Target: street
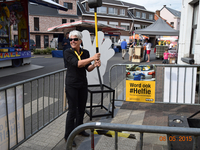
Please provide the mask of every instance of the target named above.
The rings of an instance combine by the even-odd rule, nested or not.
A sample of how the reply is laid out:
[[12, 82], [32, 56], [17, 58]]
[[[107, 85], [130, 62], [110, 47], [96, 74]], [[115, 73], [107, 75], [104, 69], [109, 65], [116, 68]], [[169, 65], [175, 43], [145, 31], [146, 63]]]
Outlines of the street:
[[[0, 77], [0, 87], [1, 87], [18, 82], [25, 80], [52, 72], [59, 70], [64, 69], [64, 65], [63, 58], [59, 58], [51, 57], [51, 55], [33, 55], [33, 57], [31, 59], [31, 65], [43, 66], [41, 67], [43, 68], [27, 71], [20, 73], [14, 74], [14, 73], [11, 75], [3, 77]], [[128, 52], [125, 56], [125, 57], [124, 61], [121, 57], [121, 53], [115, 53], [115, 55], [108, 61], [106, 71], [103, 77], [104, 79], [104, 84], [108, 85], [109, 83], [109, 70], [112, 65], [117, 64], [134, 64], [128, 60]], [[161, 60], [156, 60], [155, 57], [155, 53], [151, 52], [151, 63], [155, 62], [156, 63], [161, 63]], [[11, 71], [18, 68], [6, 67], [8, 68], [1, 68], [0, 70], [0, 74], [9, 69]], [[23, 67], [25, 66], [20, 66], [19, 69], [23, 70]], [[141, 62], [144, 63], [146, 62]]]

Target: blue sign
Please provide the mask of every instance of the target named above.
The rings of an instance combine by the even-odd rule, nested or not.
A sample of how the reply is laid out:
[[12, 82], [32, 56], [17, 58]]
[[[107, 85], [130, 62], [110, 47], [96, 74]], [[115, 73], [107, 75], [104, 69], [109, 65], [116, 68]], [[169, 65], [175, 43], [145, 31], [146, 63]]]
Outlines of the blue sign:
[[0, 52], [0, 61], [5, 60], [15, 59], [22, 58], [26, 58], [31, 57], [31, 51], [17, 51], [15, 52]]

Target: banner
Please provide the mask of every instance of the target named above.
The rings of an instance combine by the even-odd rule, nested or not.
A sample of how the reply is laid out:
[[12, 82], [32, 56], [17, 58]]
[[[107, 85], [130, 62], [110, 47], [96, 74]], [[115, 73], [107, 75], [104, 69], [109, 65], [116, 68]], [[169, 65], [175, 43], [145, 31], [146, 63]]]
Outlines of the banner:
[[129, 65], [126, 65], [126, 101], [138, 102], [155, 103], [155, 66], [153, 65], [138, 65], [133, 64]]
[[[0, 149], [3, 150], [7, 150], [8, 148], [8, 126], [9, 124], [10, 138], [10, 147], [12, 147], [17, 144], [16, 138], [17, 134], [16, 133], [18, 133], [18, 142], [19, 142], [24, 139], [24, 125], [23, 106], [23, 94], [22, 89], [23, 87], [21, 85], [16, 87], [16, 100], [15, 97], [15, 92], [14, 88], [8, 89], [7, 92], [7, 100], [8, 118], [9, 121], [7, 121], [7, 119], [5, 97], [5, 91], [1, 91], [0, 94]], [[17, 114], [15, 114], [15, 103], [16, 101], [17, 109]], [[16, 121], [17, 123], [17, 128], [16, 125]], [[17, 115], [17, 119], [16, 117]]]
[[7, 60], [14, 59], [31, 57], [31, 51], [19, 51], [17, 52], [4, 52], [0, 53], [0, 61], [3, 60]]

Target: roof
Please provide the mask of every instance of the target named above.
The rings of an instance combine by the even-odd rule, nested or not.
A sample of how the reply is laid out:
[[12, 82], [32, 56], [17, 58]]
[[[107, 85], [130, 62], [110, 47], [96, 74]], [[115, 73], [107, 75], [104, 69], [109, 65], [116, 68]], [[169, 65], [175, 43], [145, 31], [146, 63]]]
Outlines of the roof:
[[56, 9], [58, 9], [66, 11], [69, 10], [67, 8], [51, 0], [29, 0], [29, 2], [31, 2], [46, 6]]
[[28, 5], [29, 9], [27, 10], [29, 10], [29, 14], [31, 15], [42, 16], [46, 16], [61, 17], [66, 17], [75, 18], [79, 18], [77, 17], [79, 16], [75, 15], [59, 14], [57, 9], [49, 7], [46, 6], [33, 3], [30, 2]]
[[134, 4], [121, 1], [121, 3], [127, 6], [129, 6], [129, 8], [137, 8], [146, 10], [147, 9], [143, 6], [138, 5]]
[[180, 18], [181, 16], [181, 12], [171, 8], [164, 6], [163, 7], [161, 10], [164, 8], [165, 8], [175, 16]]
[[[143, 9], [145, 9], [146, 10], [144, 6], [142, 6], [130, 3], [125, 2], [118, 0], [102, 0], [102, 3], [108, 3], [112, 4], [125, 6], [138, 8]], [[79, 2], [87, 1], [89, 0], [79, 0]]]
[[137, 34], [148, 35], [152, 35], [167, 36], [177, 36], [179, 35], [179, 31], [172, 28], [162, 19], [160, 17], [158, 20], [146, 28], [142, 29], [135, 30], [134, 32]]
[[[141, 10], [145, 10], [146, 12], [146, 8], [143, 6], [138, 5], [134, 4], [121, 1], [117, 0], [103, 0], [101, 1], [105, 4], [109, 4], [128, 8], [137, 8]], [[100, 17], [100, 16], [102, 17], [106, 16], [104, 17], [109, 17], [113, 18], [114, 17], [118, 19], [127, 19], [132, 20], [136, 17], [132, 14], [132, 12], [127, 9], [127, 16], [112, 15], [110, 14], [99, 14], [101, 13], [96, 14]], [[86, 11], [85, 7], [83, 6], [82, 2], [86, 2], [89, 0], [79, 0], [79, 2], [77, 2], [77, 3], [79, 10], [77, 11], [81, 13], [78, 15], [85, 16], [83, 15], [88, 16], [95, 14], [92, 12], [90, 12]], [[146, 19], [138, 18], [136, 18], [142, 21], [142, 20], [145, 21], [149, 21], [154, 22], [154, 21]]]
[[[132, 20], [131, 16], [128, 14], [128, 16], [121, 16], [113, 14], [112, 15], [107, 13], [108, 14], [104, 14], [98, 13], [97, 16], [104, 16], [110, 18], [111, 17], [115, 17], [117, 19], [124, 19], [129, 20], [127, 19]], [[86, 11], [85, 7], [80, 3], [82, 2], [77, 2], [77, 5], [80, 10], [81, 14], [81, 16], [87, 15], [85, 16], [91, 16], [89, 15], [93, 16], [95, 14], [92, 12]], [[121, 3], [119, 4], [122, 6], [123, 6]], [[108, 1], [110, 0], [106, 0]], [[113, 2], [112, 4], [114, 4]]]

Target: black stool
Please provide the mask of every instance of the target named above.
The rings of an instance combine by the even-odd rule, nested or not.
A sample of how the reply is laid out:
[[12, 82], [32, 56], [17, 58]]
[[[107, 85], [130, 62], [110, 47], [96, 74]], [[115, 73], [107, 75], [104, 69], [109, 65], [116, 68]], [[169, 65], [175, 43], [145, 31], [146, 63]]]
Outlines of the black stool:
[[[111, 88], [103, 84], [102, 85], [102, 90], [100, 84], [97, 85], [88, 85], [88, 91], [90, 94], [90, 106], [86, 106], [86, 108], [89, 108], [89, 112], [87, 109], [85, 110], [86, 114], [90, 117], [90, 121], [93, 119], [91, 118], [106, 116], [112, 116], [113, 119], [114, 113], [114, 104], [115, 94], [115, 90], [114, 90]], [[105, 93], [110, 94], [110, 102], [112, 109], [106, 108], [103, 104], [103, 97]], [[93, 105], [93, 94], [101, 94], [101, 103], [98, 105]], [[96, 107], [100, 107], [102, 109], [106, 110], [106, 113], [102, 114], [94, 115], [93, 116], [92, 109]]]

